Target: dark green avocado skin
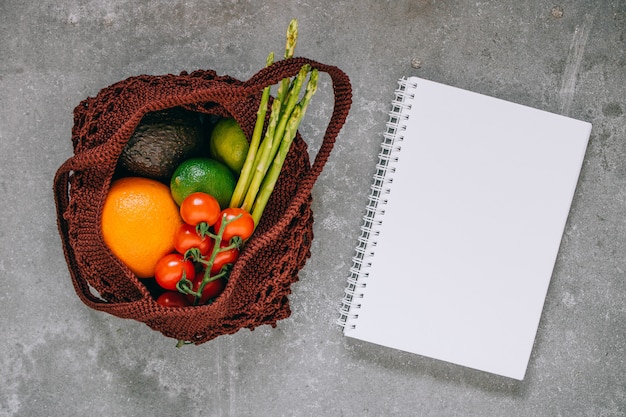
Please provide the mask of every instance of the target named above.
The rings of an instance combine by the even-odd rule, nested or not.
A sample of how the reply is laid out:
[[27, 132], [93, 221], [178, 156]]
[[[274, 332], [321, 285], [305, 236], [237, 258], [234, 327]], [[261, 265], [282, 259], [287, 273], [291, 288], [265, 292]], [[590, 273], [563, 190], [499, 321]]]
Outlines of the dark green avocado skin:
[[203, 140], [205, 136], [202, 115], [177, 108], [163, 111], [146, 114], [127, 143], [119, 159], [118, 168], [126, 175], [139, 176], [151, 178], [164, 182], [168, 182], [176, 167], [185, 160], [198, 154], [203, 146]]

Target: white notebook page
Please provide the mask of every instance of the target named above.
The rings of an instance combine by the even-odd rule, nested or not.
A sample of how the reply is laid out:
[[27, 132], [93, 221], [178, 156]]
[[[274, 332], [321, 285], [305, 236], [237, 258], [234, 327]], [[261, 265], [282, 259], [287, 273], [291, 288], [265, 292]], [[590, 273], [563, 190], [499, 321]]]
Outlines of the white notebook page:
[[591, 124], [413, 77], [407, 83], [417, 85], [401, 147], [380, 233], [376, 238], [375, 255], [365, 260], [371, 264], [354, 328], [346, 327], [343, 332], [348, 336], [517, 379], [523, 379], [531, 352], [544, 302], [590, 133]]

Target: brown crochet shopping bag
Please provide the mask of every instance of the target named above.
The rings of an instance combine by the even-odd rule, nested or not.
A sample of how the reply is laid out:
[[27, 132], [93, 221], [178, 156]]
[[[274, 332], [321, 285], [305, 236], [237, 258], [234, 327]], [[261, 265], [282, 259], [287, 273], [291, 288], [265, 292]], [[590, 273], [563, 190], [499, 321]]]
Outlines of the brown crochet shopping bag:
[[[292, 284], [309, 256], [312, 237], [311, 190], [326, 162], [351, 105], [351, 86], [348, 76], [337, 68], [304, 58], [293, 58], [278, 62], [260, 71], [247, 81], [243, 82], [228, 76], [219, 76], [213, 71], [202, 70], [178, 75], [142, 76], [131, 77], [103, 89], [95, 96], [82, 101], [74, 111], [74, 126], [72, 130], [73, 155], [57, 171], [54, 182], [58, 226], [70, 274], [77, 294], [88, 307], [120, 317], [138, 320], [169, 337], [201, 344], [220, 335], [234, 333], [242, 328], [252, 329], [263, 324], [275, 326], [277, 321], [290, 315], [288, 295]], [[158, 305], [144, 284], [123, 264], [116, 258], [104, 243], [100, 229], [101, 211], [120, 155], [126, 143], [145, 114], [178, 106], [211, 115], [235, 118], [249, 138], [252, 133], [262, 90], [265, 86], [274, 85], [285, 77], [295, 76], [303, 65], [308, 64], [331, 77], [335, 100], [334, 109], [314, 163], [310, 164], [306, 143], [298, 132], [264, 214], [253, 236], [248, 240], [232, 270], [225, 291], [210, 305], [170, 308]]]

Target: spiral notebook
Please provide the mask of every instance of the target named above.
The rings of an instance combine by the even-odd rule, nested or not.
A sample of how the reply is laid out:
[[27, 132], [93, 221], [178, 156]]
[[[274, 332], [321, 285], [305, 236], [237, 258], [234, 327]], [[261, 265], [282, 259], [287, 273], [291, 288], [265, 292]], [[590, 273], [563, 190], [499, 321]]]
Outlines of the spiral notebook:
[[345, 336], [520, 380], [525, 376], [550, 280], [592, 127], [589, 123], [415, 77], [401, 79], [393, 101], [347, 286], [339, 320]]

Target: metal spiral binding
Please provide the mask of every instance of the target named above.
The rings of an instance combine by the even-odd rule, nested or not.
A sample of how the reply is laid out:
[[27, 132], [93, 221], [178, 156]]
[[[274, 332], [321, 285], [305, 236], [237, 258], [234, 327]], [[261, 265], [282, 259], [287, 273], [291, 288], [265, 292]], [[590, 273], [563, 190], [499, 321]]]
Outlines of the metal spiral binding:
[[408, 112], [411, 108], [411, 100], [414, 96], [413, 90], [418, 86], [407, 82], [406, 78], [402, 78], [398, 83], [389, 113], [372, 183], [365, 214], [364, 215], [351, 266], [347, 280], [347, 284], [339, 311], [340, 315], [336, 323], [347, 329], [355, 329], [358, 314], [367, 284], [368, 272], [374, 252], [377, 240], [383, 220], [387, 200], [386, 195], [390, 193], [390, 185], [393, 181], [395, 166], [404, 136]]

